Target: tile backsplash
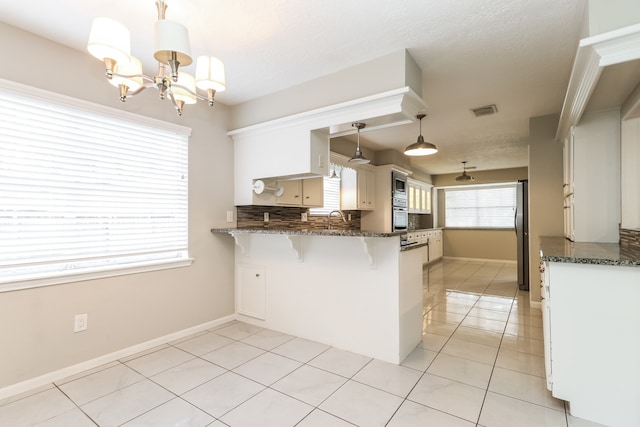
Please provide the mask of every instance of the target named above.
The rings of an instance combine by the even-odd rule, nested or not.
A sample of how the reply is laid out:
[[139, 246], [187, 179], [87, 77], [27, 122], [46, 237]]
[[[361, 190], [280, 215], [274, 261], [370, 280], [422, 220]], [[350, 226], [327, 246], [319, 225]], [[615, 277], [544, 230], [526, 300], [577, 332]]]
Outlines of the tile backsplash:
[[[253, 205], [249, 206], [237, 206], [237, 228], [264, 228], [304, 230], [309, 229], [327, 229], [327, 215], [318, 216], [309, 214], [309, 209], [300, 207], [274, 206], [260, 206]], [[352, 218], [345, 223], [335, 214], [331, 218], [331, 228], [343, 230], [360, 230], [361, 222], [361, 215], [360, 211], [342, 211], [347, 219], [350, 214]], [[269, 221], [265, 223], [264, 218], [265, 213], [269, 213]], [[307, 221], [302, 221], [302, 213], [307, 213]]]
[[640, 230], [625, 229], [621, 228], [620, 231], [620, 244], [621, 248], [630, 249], [640, 250]]

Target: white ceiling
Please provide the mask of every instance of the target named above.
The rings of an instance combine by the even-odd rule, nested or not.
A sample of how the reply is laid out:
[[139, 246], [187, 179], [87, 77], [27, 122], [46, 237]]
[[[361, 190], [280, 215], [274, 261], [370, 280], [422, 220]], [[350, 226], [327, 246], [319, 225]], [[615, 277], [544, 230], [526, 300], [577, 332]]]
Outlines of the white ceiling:
[[[433, 174], [458, 172], [464, 159], [479, 170], [527, 166], [528, 119], [532, 117], [560, 112], [577, 46], [579, 31], [586, 0], [269, 0], [168, 0], [167, 18], [185, 24], [189, 30], [193, 56], [210, 53], [226, 62], [227, 90], [215, 96], [219, 103], [233, 105], [314, 79], [406, 48], [421, 68], [423, 75], [423, 97], [428, 107], [422, 128], [425, 139], [436, 144], [441, 151], [433, 156], [412, 159], [415, 166]], [[131, 32], [133, 55], [142, 59], [148, 73], [153, 74], [153, 23], [157, 18], [154, 0], [28, 0], [0, 2], [2, 21], [84, 52], [93, 17], [107, 16], [123, 23]], [[361, 136], [361, 145], [376, 150], [390, 148], [401, 150], [416, 139], [419, 127], [415, 124], [366, 133]], [[496, 103], [498, 115], [476, 118], [468, 109]]]

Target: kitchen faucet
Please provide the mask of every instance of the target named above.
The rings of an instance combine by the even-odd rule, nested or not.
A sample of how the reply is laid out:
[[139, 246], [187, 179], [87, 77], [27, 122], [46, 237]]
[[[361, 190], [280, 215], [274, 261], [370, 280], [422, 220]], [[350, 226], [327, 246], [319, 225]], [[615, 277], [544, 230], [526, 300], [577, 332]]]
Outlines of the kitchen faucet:
[[344, 223], [346, 223], [347, 222], [345, 217], [342, 211], [338, 210], [334, 210], [329, 213], [327, 217], [327, 227], [330, 231], [331, 229], [331, 218], [332, 214], [337, 213], [338, 213]]

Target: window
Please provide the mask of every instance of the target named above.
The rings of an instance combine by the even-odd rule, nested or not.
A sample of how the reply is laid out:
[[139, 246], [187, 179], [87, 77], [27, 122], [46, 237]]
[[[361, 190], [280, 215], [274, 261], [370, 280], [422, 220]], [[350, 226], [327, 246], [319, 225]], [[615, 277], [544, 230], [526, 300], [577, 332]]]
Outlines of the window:
[[513, 228], [516, 203], [516, 184], [511, 184], [492, 186], [466, 186], [462, 188], [445, 188], [445, 227], [471, 228]]
[[[340, 209], [340, 201], [341, 179], [337, 178], [325, 177], [323, 179], [324, 191], [323, 208], [310, 208], [309, 211], [310, 215], [327, 215], [332, 211]], [[332, 163], [330, 163], [330, 171], [338, 171], [339, 167]]]
[[129, 272], [188, 264], [188, 128], [166, 123], [0, 80], [0, 128], [0, 257], [0, 291], [118, 274], [127, 268]]

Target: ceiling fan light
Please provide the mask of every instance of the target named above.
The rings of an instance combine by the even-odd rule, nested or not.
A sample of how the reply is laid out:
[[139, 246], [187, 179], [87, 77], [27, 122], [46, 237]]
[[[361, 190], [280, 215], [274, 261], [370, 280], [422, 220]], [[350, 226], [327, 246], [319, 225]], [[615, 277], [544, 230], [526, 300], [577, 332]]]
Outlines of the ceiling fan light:
[[463, 172], [463, 174], [455, 178], [455, 181], [460, 182], [470, 181], [474, 181], [475, 179], [473, 176], [469, 175], [465, 172]]
[[472, 176], [467, 174], [466, 171], [466, 165], [467, 161], [462, 161], [463, 167], [463, 174], [455, 178], [456, 183], [457, 182], [468, 182], [473, 181], [476, 179]]

